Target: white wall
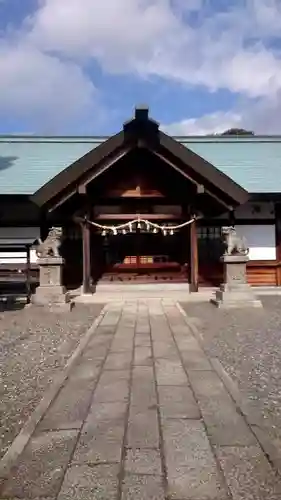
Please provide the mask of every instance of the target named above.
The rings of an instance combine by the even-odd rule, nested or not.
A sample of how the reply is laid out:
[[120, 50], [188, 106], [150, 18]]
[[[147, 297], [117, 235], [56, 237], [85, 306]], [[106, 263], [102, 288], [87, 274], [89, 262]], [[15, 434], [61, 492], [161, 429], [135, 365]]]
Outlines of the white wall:
[[[20, 243], [25, 244], [31, 243], [40, 237], [40, 227], [0, 227], [0, 264], [22, 264], [26, 263], [26, 253], [23, 249], [17, 250], [16, 248], [16, 244]], [[36, 252], [32, 249], [30, 253], [30, 257], [31, 263], [36, 263], [37, 259]], [[10, 246], [11, 248], [15, 245], [15, 250], [9, 252], [5, 249], [3, 245]]]
[[275, 228], [275, 224], [269, 225], [236, 225], [236, 230], [238, 235], [245, 238], [250, 250], [249, 253], [250, 260], [276, 260], [276, 247]]
[[[0, 264], [25, 264], [26, 262], [26, 255], [27, 255], [25, 251], [21, 251], [9, 252], [2, 250], [0, 246]], [[30, 253], [30, 261], [31, 263], [35, 263], [37, 262], [37, 258], [35, 250], [31, 250]]]

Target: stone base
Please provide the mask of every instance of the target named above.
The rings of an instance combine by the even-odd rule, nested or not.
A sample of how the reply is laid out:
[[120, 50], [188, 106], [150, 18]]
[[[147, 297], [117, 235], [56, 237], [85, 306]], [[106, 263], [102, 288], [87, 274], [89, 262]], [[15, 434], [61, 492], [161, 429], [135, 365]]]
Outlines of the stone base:
[[246, 265], [249, 259], [247, 255], [224, 255], [220, 259], [224, 267], [224, 282], [216, 292], [216, 297], [210, 301], [217, 307], [226, 309], [235, 308], [259, 308], [263, 307], [261, 301], [256, 297], [252, 288], [247, 282]]
[[65, 305], [70, 303], [70, 299], [69, 295], [65, 291], [65, 287], [58, 285], [55, 286], [51, 285], [49, 286], [40, 286], [36, 289], [36, 293], [31, 297], [32, 304], [39, 306], [54, 306], [56, 307]]
[[39, 307], [43, 309], [43, 311], [53, 314], [54, 313], [68, 313], [72, 311], [75, 306], [75, 302], [67, 302], [69, 303], [51, 304], [31, 304], [32, 307], [36, 307], [37, 308]]
[[56, 296], [55, 299], [47, 300], [48, 299], [41, 297], [43, 296], [34, 296], [31, 303], [32, 307], [39, 307], [43, 308], [49, 312], [52, 313], [71, 312], [75, 305], [75, 303], [66, 295], [62, 296], [59, 296], [61, 297]]
[[[75, 306], [75, 303], [71, 301], [67, 302], [54, 304], [54, 303], [48, 306], [47, 306], [49, 312], [54, 313], [60, 313], [67, 312], [71, 312]], [[44, 306], [45, 307], [46, 309], [46, 306]]]
[[235, 287], [230, 287], [224, 283], [216, 293], [216, 297], [213, 299], [211, 299], [211, 303], [217, 307], [226, 309], [237, 308], [261, 308], [263, 307], [262, 303], [255, 295], [250, 285], [238, 285]]
[[72, 306], [69, 295], [66, 292], [65, 287], [61, 286], [62, 280], [62, 268], [64, 261], [61, 257], [48, 257], [39, 259], [38, 261], [40, 269], [40, 284], [35, 293], [32, 297], [31, 301], [33, 305], [46, 307], [51, 311], [67, 311], [71, 310]]

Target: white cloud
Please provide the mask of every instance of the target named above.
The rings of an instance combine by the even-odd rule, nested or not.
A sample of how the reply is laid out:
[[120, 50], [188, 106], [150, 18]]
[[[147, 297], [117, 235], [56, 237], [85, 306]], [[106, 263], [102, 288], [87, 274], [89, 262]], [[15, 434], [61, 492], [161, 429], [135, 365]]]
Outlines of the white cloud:
[[243, 128], [252, 131], [257, 135], [273, 135], [281, 133], [281, 124], [280, 120], [281, 112], [281, 91], [271, 98], [264, 98], [254, 102], [250, 100], [245, 101], [241, 104], [233, 111], [219, 112], [204, 115], [200, 117], [183, 119], [169, 124], [163, 125], [161, 128], [167, 133], [174, 135], [198, 135], [219, 134], [231, 128]]
[[[87, 70], [92, 61], [98, 62], [103, 70], [108, 73], [133, 74], [143, 78], [155, 76], [182, 83], [187, 86], [205, 86], [210, 92], [224, 88], [247, 97], [260, 99], [258, 105], [249, 104], [248, 111], [253, 116], [263, 116], [266, 123], [272, 125], [266, 114], [269, 107], [274, 114], [273, 104], [281, 93], [281, 53], [269, 43], [273, 37], [280, 37], [281, 27], [281, 0], [240, 0], [225, 3], [224, 9], [217, 12], [212, 8], [217, 6], [217, 0], [40, 0], [37, 10], [25, 20], [20, 30], [6, 34], [6, 39], [0, 40], [0, 114], [11, 112], [14, 117], [28, 115], [37, 123], [54, 128], [76, 120], [80, 121], [97, 107], [96, 90]], [[196, 119], [188, 119], [170, 126], [177, 130], [216, 132], [218, 127], [228, 128], [231, 123], [249, 119], [241, 108], [225, 113], [219, 112]], [[196, 26], [191, 22], [197, 16]]]
[[172, 4], [175, 9], [177, 9], [179, 13], [185, 14], [191, 12], [197, 12], [203, 9], [204, 8], [205, 0], [172, 0]]
[[244, 124], [245, 128], [253, 130], [257, 134], [281, 134], [281, 122], [280, 118], [281, 114], [281, 90], [277, 94], [270, 97], [259, 100], [255, 103], [249, 102], [248, 105], [241, 109], [241, 122]]
[[93, 85], [84, 75], [78, 66], [69, 62], [62, 62], [57, 58], [43, 53], [32, 46], [23, 45], [0, 44], [1, 77], [0, 82], [0, 113], [7, 116], [12, 113], [13, 119], [28, 116], [35, 126], [40, 125], [40, 130], [59, 130], [62, 125], [67, 129], [67, 122], [75, 119], [82, 118], [89, 108], [91, 109], [95, 98], [95, 89]]
[[162, 130], [169, 134], [177, 136], [192, 135], [201, 135], [218, 134], [232, 127], [236, 127], [240, 126], [241, 118], [239, 114], [228, 112], [215, 112], [217, 113], [208, 114], [198, 118], [192, 118], [184, 119], [167, 125], [161, 126]]
[[262, 33], [266, 36], [273, 36], [269, 29], [270, 22], [274, 18], [274, 27], [281, 26], [281, 17], [279, 5], [275, 0], [254, 0], [238, 1], [235, 8], [200, 17], [199, 26], [193, 27], [188, 14], [200, 6], [204, 8], [208, 2], [195, 0], [190, 4], [182, 0], [102, 0], [44, 0], [41, 7], [29, 20], [29, 39], [43, 50], [49, 50], [77, 59], [96, 59], [107, 72], [133, 73], [146, 77], [155, 75], [193, 85], [202, 85], [212, 90], [223, 88], [242, 93], [251, 97], [262, 96], [278, 91], [281, 86], [281, 61], [277, 52], [268, 49], [261, 42], [257, 43], [254, 37]]
[[144, 64], [148, 64], [152, 57], [156, 57], [172, 44], [179, 35], [181, 39], [186, 37], [188, 29], [183, 26], [180, 19], [173, 13], [168, 0], [117, 0], [82, 0], [46, 0], [41, 7], [29, 21], [30, 31], [29, 37], [32, 42], [46, 50], [51, 50], [61, 54], [80, 59], [95, 58], [109, 71], [116, 72], [122, 72], [143, 70]]
[[249, 29], [251, 25], [253, 31], [254, 29], [259, 36], [272, 36], [276, 35], [280, 38], [281, 20], [281, 5], [280, 0], [248, 0], [248, 4], [247, 4], [249, 16], [248, 19]]

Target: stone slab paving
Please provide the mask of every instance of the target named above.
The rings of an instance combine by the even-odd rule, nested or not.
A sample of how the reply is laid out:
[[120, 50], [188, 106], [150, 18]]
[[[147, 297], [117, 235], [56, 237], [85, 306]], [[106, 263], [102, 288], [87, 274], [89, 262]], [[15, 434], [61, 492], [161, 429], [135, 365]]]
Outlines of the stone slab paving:
[[247, 424], [192, 333], [187, 321], [173, 301], [140, 300], [107, 304], [104, 316], [91, 341], [73, 368], [69, 377], [37, 428], [8, 478], [3, 481], [0, 493], [0, 499], [33, 499], [66, 500], [70, 499], [159, 500], [276, 500], [281, 498], [281, 481], [264, 454], [256, 438]]

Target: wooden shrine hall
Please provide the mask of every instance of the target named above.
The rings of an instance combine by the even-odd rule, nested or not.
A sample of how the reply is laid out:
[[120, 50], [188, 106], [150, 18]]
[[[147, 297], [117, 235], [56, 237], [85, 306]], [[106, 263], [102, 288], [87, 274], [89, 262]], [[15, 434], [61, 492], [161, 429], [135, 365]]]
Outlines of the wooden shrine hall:
[[64, 283], [69, 289], [83, 285], [83, 293], [91, 293], [98, 281], [143, 283], [189, 282], [191, 291], [197, 291], [200, 279], [206, 282], [220, 283], [222, 271], [219, 258], [223, 252], [221, 239], [216, 237], [211, 258], [204, 260], [204, 249], [198, 242], [201, 226], [222, 215], [228, 224], [234, 224], [234, 211], [248, 200], [249, 193], [205, 159], [159, 129], [158, 123], [151, 119], [147, 107], [136, 108], [134, 118], [125, 123], [121, 132], [109, 138], [65, 168], [32, 195], [30, 200], [40, 208], [40, 224], [43, 238], [51, 226], [61, 226], [64, 234], [61, 253], [64, 258]]

